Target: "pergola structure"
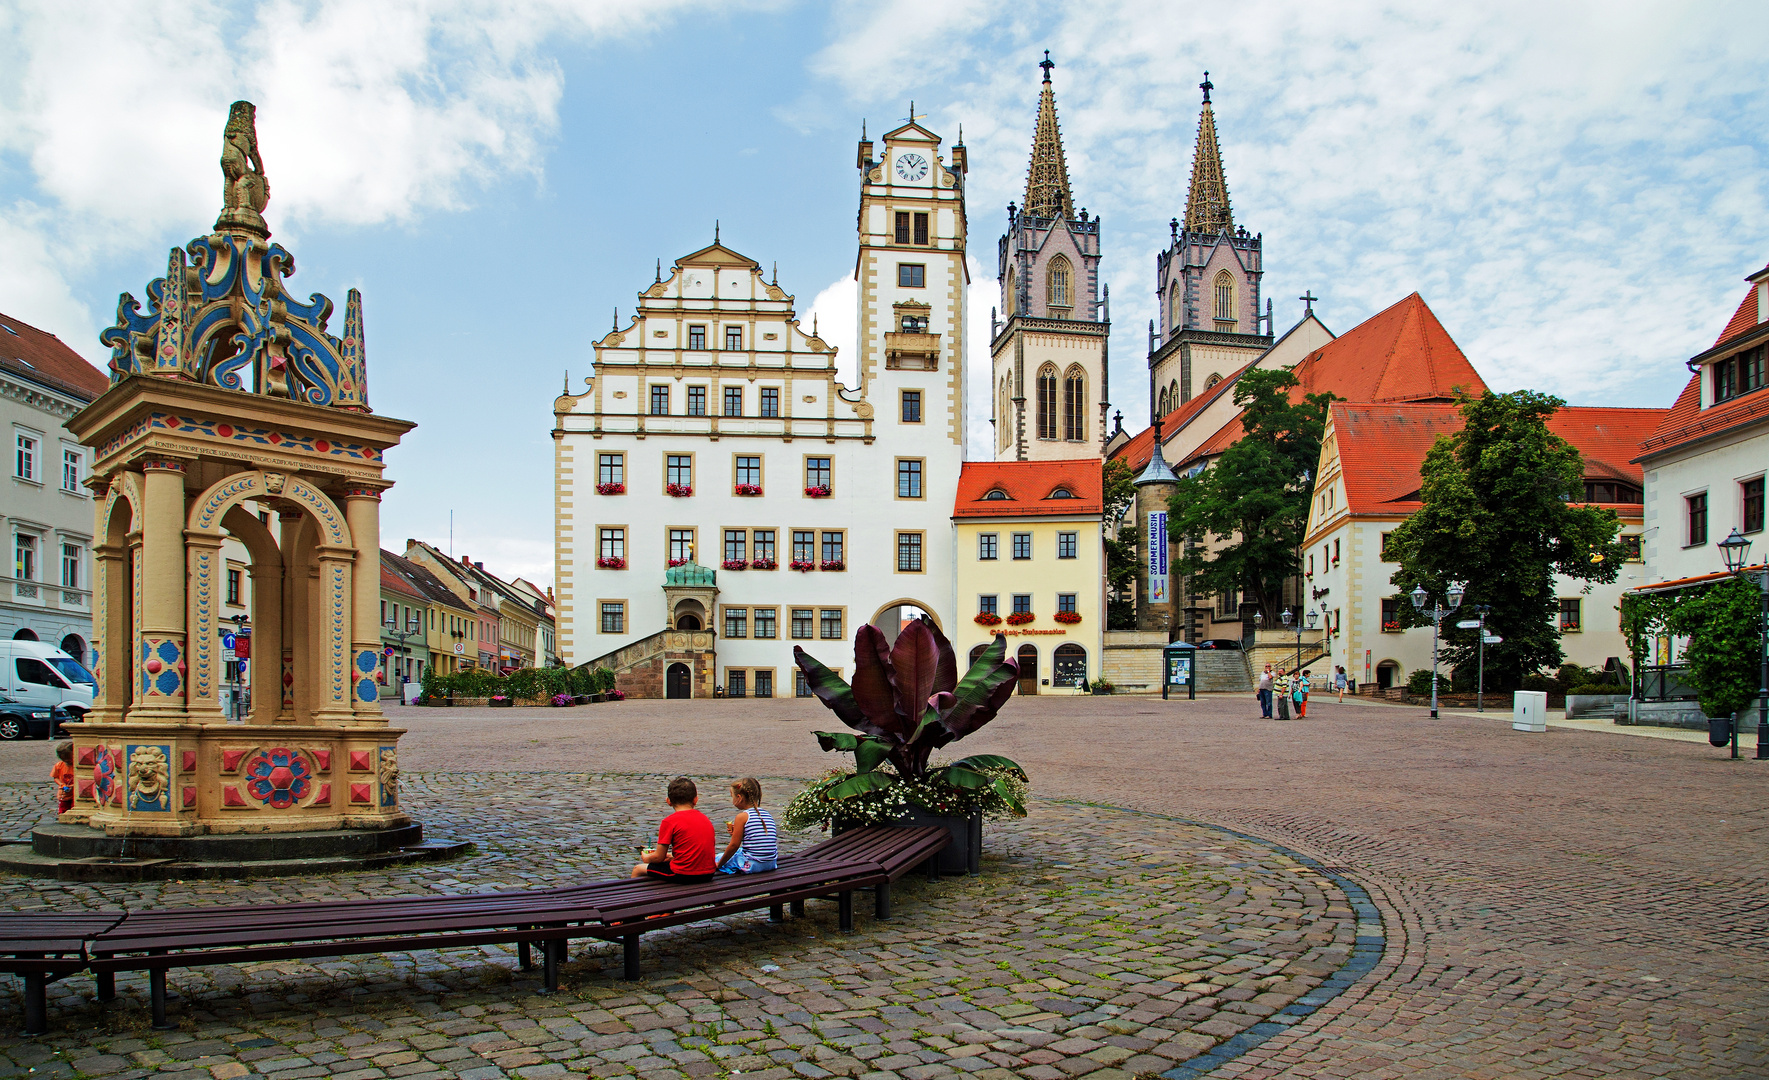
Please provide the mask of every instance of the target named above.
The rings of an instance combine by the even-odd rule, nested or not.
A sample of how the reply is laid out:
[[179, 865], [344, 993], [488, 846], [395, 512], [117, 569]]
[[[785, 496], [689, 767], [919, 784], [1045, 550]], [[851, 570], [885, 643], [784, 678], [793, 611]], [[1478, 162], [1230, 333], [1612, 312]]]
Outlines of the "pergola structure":
[[[332, 302], [319, 294], [300, 301], [285, 288], [294, 259], [270, 238], [261, 213], [268, 196], [249, 102], [234, 105], [223, 144], [224, 208], [212, 234], [171, 251], [167, 275], [148, 284], [146, 312], [124, 293], [117, 324], [101, 336], [112, 348], [112, 387], [67, 425], [94, 453], [90, 487], [96, 499], [94, 662], [99, 685], [93, 709], [74, 736], [77, 781], [75, 807], [60, 818], [58, 852], [72, 853], [69, 828], [131, 838], [342, 831], [390, 831], [409, 844], [414, 830], [398, 799], [397, 738], [378, 708], [375, 677], [379, 656], [379, 510], [386, 453], [413, 424], [372, 415], [367, 403], [361, 296], [350, 290], [339, 337], [327, 331]], [[222, 604], [228, 536], [241, 542], [250, 556], [252, 652], [250, 716], [231, 724], [223, 710]]]

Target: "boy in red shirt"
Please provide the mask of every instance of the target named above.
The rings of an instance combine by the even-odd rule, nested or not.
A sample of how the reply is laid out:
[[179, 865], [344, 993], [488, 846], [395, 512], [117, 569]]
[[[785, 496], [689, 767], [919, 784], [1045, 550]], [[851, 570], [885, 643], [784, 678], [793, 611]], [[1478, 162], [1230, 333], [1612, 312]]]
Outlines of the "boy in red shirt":
[[643, 852], [640, 863], [633, 868], [632, 878], [652, 878], [687, 883], [710, 881], [715, 875], [715, 831], [711, 820], [696, 809], [698, 788], [690, 778], [679, 776], [668, 783], [667, 800], [673, 812], [660, 824], [657, 847]]
[[52, 780], [56, 786], [58, 799], [58, 813], [65, 813], [71, 810], [74, 804], [75, 772], [72, 762], [72, 741], [63, 741], [56, 746], [58, 760], [52, 769]]

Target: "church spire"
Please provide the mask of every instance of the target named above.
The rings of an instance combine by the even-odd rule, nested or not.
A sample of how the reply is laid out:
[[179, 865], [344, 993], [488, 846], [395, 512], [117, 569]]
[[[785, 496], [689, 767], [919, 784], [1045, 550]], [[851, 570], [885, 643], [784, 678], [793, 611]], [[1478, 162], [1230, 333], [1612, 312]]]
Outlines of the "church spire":
[[1050, 72], [1055, 65], [1046, 49], [1044, 60], [1039, 65], [1044, 71], [1037, 123], [1032, 149], [1023, 208], [1027, 215], [1044, 218], [1070, 218], [1073, 213], [1069, 182], [1056, 110]]
[[1184, 221], [1185, 228], [1189, 231], [1210, 234], [1234, 230], [1232, 212], [1215, 127], [1210, 95], [1213, 86], [1206, 71], [1204, 82], [1200, 84], [1203, 96], [1190, 188]]

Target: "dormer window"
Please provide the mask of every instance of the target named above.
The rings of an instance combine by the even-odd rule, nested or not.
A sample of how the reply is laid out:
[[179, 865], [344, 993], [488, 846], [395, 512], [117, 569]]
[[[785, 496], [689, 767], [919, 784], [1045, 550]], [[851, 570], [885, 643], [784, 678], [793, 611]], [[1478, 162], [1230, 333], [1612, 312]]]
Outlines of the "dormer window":
[[1712, 382], [1713, 400], [1715, 404], [1761, 389], [1765, 384], [1765, 352], [1767, 347], [1761, 345], [1717, 362], [1712, 366]]
[[984, 495], [984, 501], [1002, 501], [1010, 499], [1005, 491], [998, 488], [991, 490]]
[[1072, 499], [1077, 498], [1070, 490], [1059, 487], [1053, 490], [1047, 497], [1049, 499]]

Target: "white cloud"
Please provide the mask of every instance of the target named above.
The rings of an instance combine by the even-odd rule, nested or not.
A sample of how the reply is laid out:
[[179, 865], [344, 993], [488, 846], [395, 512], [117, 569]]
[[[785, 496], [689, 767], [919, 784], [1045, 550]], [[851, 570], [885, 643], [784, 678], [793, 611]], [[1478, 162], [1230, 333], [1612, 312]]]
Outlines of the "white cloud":
[[852, 274], [845, 274], [819, 292], [808, 308], [799, 314], [801, 328], [808, 332], [814, 329], [823, 341], [837, 349], [837, 376], [843, 385], [852, 388], [857, 387], [857, 287]]
[[324, 223], [372, 224], [465, 207], [479, 186], [499, 177], [539, 173], [544, 147], [555, 131], [564, 78], [545, 47], [566, 40], [632, 33], [661, 25], [691, 0], [631, 4], [620, 0], [457, 0], [451, 3], [269, 0], [246, 8], [201, 1], [179, 4], [40, 3], [0, 8], [0, 153], [27, 162], [35, 180], [36, 204], [0, 208], [0, 234], [55, 254], [1, 280], [50, 278], [6, 296], [16, 315], [55, 331], [77, 348], [93, 341], [99, 323], [72, 298], [66, 280], [97, 258], [114, 259], [211, 220], [220, 208], [219, 145], [229, 102], [254, 100], [272, 198], [266, 215], [281, 234]]
[[922, 10], [916, 5], [857, 5], [813, 67], [867, 105], [913, 95], [949, 139], [962, 121], [971, 159], [968, 196], [974, 250], [983, 251], [1004, 226], [1003, 204], [1019, 197], [1034, 118], [1040, 50], [1050, 48], [1076, 201], [1105, 216], [1106, 279], [1114, 285], [1113, 395], [1128, 416], [1145, 416], [1144, 331], [1153, 310], [1154, 253], [1167, 241], [1167, 219], [1184, 212], [1203, 68], [1210, 69], [1236, 220], [1266, 236], [1265, 295], [1275, 298], [1279, 331], [1299, 317], [1304, 288], [1326, 298], [1317, 308], [1338, 332], [1418, 289], [1495, 388], [1530, 386], [1579, 400], [1664, 405], [1682, 380], [1680, 360], [1710, 343], [1744, 289], [1740, 279], [1769, 259], [1768, 74], [1752, 48], [1769, 30], [1769, 9], [1748, 3], [1599, 5], [1594, 3], [1397, 6], [1377, 2], [1306, 6], [1260, 0], [1223, 9], [1134, 0], [1111, 5], [950, 5], [944, 17], [957, 39], [909, 57], [878, 30]]

